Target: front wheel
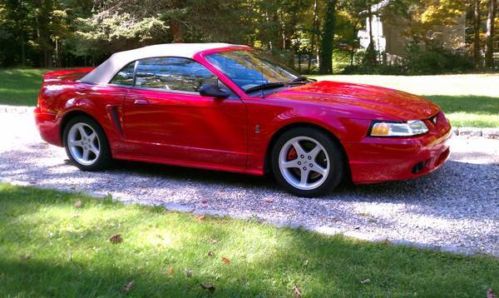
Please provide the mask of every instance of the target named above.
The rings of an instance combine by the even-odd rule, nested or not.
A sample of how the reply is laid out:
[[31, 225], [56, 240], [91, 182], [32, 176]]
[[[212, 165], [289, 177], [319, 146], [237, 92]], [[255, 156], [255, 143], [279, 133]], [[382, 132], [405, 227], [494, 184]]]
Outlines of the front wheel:
[[71, 161], [79, 168], [86, 171], [93, 171], [103, 169], [107, 167], [111, 160], [111, 156], [108, 143], [105, 135], [101, 127], [95, 121], [88, 117], [82, 116], [77, 116], [69, 121], [64, 130], [64, 134], [63, 135], [66, 152]]
[[309, 128], [297, 128], [286, 132], [277, 139], [272, 151], [272, 167], [274, 175], [279, 183], [290, 192], [296, 195], [306, 197], [313, 197], [323, 195], [332, 190], [341, 182], [344, 174], [344, 156], [339, 144], [326, 134], [317, 129]]

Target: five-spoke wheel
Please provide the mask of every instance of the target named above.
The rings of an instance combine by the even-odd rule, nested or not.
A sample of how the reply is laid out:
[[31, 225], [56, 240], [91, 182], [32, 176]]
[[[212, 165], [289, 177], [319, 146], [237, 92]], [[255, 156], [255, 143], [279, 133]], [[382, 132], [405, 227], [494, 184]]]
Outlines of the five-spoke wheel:
[[110, 158], [108, 143], [104, 133], [99, 125], [93, 119], [83, 116], [78, 116], [70, 120], [65, 127], [64, 134], [64, 143], [68, 157], [82, 170], [96, 170], [101, 169], [108, 165]]
[[344, 161], [342, 151], [337, 143], [328, 135], [319, 130], [305, 127], [287, 131], [279, 137], [274, 146], [272, 153], [272, 166], [274, 174], [277, 180], [290, 191], [295, 194], [308, 197], [321, 195], [331, 190], [339, 184], [343, 176], [343, 165]]
[[84, 123], [77, 123], [71, 127], [69, 131], [68, 138], [67, 146], [68, 146], [72, 156], [79, 164], [86, 165], [90, 165], [94, 163], [98, 158], [100, 154], [100, 144], [99, 139], [95, 130], [90, 126]]
[[324, 183], [328, 176], [330, 168], [330, 163], [327, 152], [323, 146], [317, 140], [304, 136], [300, 136], [291, 139], [282, 146], [279, 156], [279, 169], [285, 180], [294, 187], [303, 190], [307, 190], [314, 189]]

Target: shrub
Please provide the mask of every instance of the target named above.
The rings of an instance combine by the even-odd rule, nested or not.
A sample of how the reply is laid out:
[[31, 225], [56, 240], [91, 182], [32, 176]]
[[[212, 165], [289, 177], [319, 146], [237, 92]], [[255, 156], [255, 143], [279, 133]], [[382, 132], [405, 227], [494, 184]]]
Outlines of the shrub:
[[[455, 73], [461, 73], [473, 71], [474, 67], [472, 60], [467, 54], [461, 51], [455, 51], [447, 49], [438, 44], [422, 45], [413, 43], [408, 45], [407, 50], [407, 55], [399, 63], [389, 64], [375, 64], [369, 63], [367, 59], [362, 59], [363, 63], [352, 66], [347, 66], [342, 73], [349, 74], [380, 74], [403, 75], [423, 75], [432, 74]], [[379, 57], [382, 55], [375, 54]], [[358, 54], [362, 55], [363, 53]]]
[[407, 56], [404, 61], [408, 74], [431, 74], [454, 73], [459, 73], [471, 71], [474, 67], [472, 60], [469, 56], [462, 52], [449, 50], [444, 48], [440, 45], [433, 45], [423, 46], [416, 44], [410, 44], [407, 49]]

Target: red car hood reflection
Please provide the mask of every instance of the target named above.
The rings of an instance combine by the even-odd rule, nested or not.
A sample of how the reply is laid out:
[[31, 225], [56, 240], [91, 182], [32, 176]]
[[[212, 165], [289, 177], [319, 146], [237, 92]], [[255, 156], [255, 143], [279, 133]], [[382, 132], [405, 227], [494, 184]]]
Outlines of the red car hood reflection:
[[360, 116], [366, 116], [370, 118], [381, 119], [404, 120], [409, 120], [426, 119], [434, 115], [440, 110], [438, 106], [421, 97], [400, 91], [375, 86], [345, 83], [326, 81], [321, 81], [287, 89], [273, 94], [267, 97], [267, 99], [287, 99], [324, 105], [333, 107], [339, 110], [346, 110], [358, 112]]

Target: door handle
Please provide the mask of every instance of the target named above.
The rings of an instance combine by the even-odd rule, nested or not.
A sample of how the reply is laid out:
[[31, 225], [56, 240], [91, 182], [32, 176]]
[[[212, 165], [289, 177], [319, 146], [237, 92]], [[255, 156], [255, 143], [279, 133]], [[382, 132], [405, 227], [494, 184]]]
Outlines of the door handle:
[[134, 104], [137, 105], [148, 105], [149, 103], [150, 102], [146, 99], [140, 98], [135, 98], [133, 101]]

